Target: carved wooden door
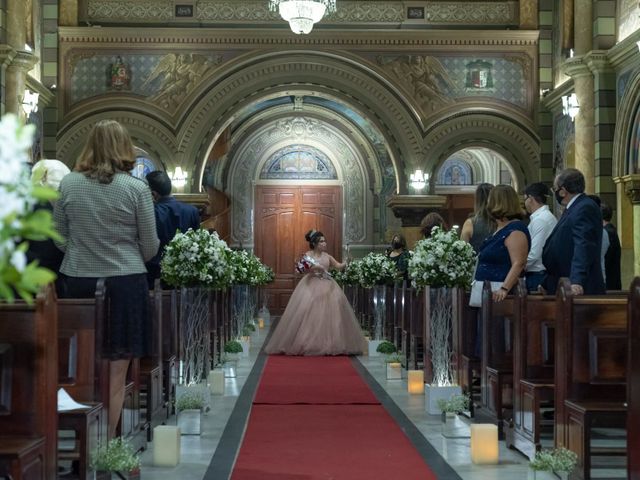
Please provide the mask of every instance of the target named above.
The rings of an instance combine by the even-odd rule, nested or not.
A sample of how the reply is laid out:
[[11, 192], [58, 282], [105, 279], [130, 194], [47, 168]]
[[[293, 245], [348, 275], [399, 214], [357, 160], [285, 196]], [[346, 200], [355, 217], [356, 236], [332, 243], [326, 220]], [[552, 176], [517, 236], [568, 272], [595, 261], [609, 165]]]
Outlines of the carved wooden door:
[[301, 254], [308, 250], [308, 245], [304, 238], [307, 231], [314, 229], [322, 231], [327, 241], [328, 253], [340, 261], [342, 257], [341, 251], [342, 227], [342, 210], [341, 187], [333, 186], [256, 186], [255, 229], [255, 251], [257, 256], [274, 270], [276, 276], [275, 281], [265, 288], [269, 301], [268, 306], [271, 313], [277, 315], [283, 312], [299, 277], [294, 273], [295, 262]]

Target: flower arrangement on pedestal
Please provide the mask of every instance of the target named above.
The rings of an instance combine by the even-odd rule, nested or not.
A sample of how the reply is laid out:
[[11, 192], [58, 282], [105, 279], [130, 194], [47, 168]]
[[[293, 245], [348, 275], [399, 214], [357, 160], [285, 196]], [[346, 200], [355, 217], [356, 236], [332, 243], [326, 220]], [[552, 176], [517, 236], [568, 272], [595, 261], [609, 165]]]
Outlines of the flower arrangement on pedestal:
[[194, 230], [190, 229], [185, 233], [177, 233], [166, 247], [161, 263], [162, 277], [168, 284], [179, 287], [200, 287], [212, 289], [223, 289], [228, 287], [233, 279], [233, 271], [228, 264], [231, 252], [226, 243], [220, 238], [216, 232], [211, 233], [203, 229]]
[[271, 282], [274, 278], [274, 274], [271, 268], [263, 264], [258, 257], [245, 250], [231, 250], [229, 257], [229, 263], [232, 273], [232, 284], [234, 308], [233, 316], [234, 324], [233, 322], [234, 335], [238, 337], [246, 325], [252, 324], [257, 306], [257, 287]]
[[[457, 230], [446, 231], [434, 226], [431, 237], [418, 242], [408, 263], [408, 270], [413, 286], [419, 289], [429, 286], [425, 302], [429, 307], [429, 355], [431, 359], [433, 378], [427, 390], [434, 390], [427, 402], [429, 413], [438, 414], [437, 398], [448, 398], [451, 394], [458, 393], [459, 387], [455, 386], [455, 376], [453, 371], [451, 342], [454, 296], [454, 288], [468, 288], [472, 280], [475, 254], [471, 245], [459, 239]], [[436, 393], [435, 387], [453, 387], [448, 390], [441, 390]]]
[[179, 373], [180, 383], [186, 385], [198, 384], [205, 380], [210, 368], [210, 347], [209, 336], [210, 294], [212, 289], [225, 289], [232, 283], [233, 272], [229, 265], [230, 250], [225, 242], [216, 234], [203, 229], [194, 230], [190, 229], [185, 233], [177, 233], [167, 246], [161, 264], [162, 277], [167, 283], [181, 288], [180, 315], [180, 368]]
[[52, 272], [39, 266], [35, 261], [27, 264], [26, 252], [28, 247], [26, 240], [44, 240], [48, 238], [59, 238], [54, 229], [50, 212], [45, 210], [34, 210], [35, 204], [57, 198], [57, 192], [50, 188], [34, 185], [29, 178], [27, 149], [31, 146], [34, 130], [33, 125], [23, 126], [15, 116], [7, 114], [2, 116], [0, 123], [0, 299], [14, 300], [16, 293], [26, 301], [31, 302], [34, 294], [43, 286], [54, 280], [55, 276]]
[[396, 277], [396, 268], [394, 263], [383, 254], [375, 253], [369, 253], [359, 262], [358, 269], [359, 283], [366, 288], [371, 288], [377, 285], [383, 285], [392, 284]]
[[343, 270], [331, 270], [331, 274], [335, 281], [342, 287], [347, 286], [354, 286], [360, 284], [360, 266], [361, 260], [353, 260], [347, 264]]

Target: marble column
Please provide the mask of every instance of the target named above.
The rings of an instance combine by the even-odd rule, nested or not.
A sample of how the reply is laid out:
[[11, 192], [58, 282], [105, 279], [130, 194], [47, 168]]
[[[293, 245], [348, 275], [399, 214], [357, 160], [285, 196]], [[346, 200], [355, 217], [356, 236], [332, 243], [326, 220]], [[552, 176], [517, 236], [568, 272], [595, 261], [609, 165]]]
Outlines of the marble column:
[[593, 43], [593, 0], [574, 0], [574, 54], [577, 56], [583, 55], [591, 51]]
[[446, 204], [446, 197], [438, 195], [394, 195], [387, 201], [387, 205], [393, 212], [396, 217], [401, 219], [402, 227], [402, 233], [407, 241], [407, 245], [409, 249], [413, 249], [417, 241], [423, 238], [420, 229], [420, 224], [425, 215], [431, 212], [436, 212], [441, 213]]
[[21, 107], [21, 102], [23, 97], [27, 72], [35, 65], [37, 58], [30, 52], [25, 51], [26, 33], [25, 23], [26, 19], [25, 2], [21, 1], [12, 1], [7, 3], [7, 44], [17, 52], [7, 67], [5, 74], [5, 111], [9, 113], [14, 113], [18, 115], [23, 115], [24, 113]]
[[574, 57], [567, 60], [564, 65], [565, 73], [573, 78], [575, 92], [579, 105], [579, 111], [574, 120], [575, 124], [575, 167], [585, 175], [586, 193], [595, 193], [595, 153], [594, 122], [595, 118], [594, 99], [594, 81], [592, 73], [584, 61], [584, 57]]
[[0, 105], [0, 115], [3, 115], [6, 110], [5, 102], [6, 104], [6, 69], [7, 65], [11, 63], [15, 55], [16, 51], [7, 45], [0, 45], [0, 89], [2, 90], [0, 94], [0, 98], [2, 102]]

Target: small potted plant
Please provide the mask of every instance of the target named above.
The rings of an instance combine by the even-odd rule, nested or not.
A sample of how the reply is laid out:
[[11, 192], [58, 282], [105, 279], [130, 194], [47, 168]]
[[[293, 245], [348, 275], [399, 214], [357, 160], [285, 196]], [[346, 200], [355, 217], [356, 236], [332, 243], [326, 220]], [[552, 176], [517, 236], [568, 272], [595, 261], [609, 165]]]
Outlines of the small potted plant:
[[230, 378], [236, 378], [237, 364], [240, 356], [243, 351], [243, 346], [239, 341], [235, 340], [230, 340], [225, 344], [224, 349], [224, 353], [221, 359], [222, 366], [225, 373], [225, 377]]
[[186, 389], [182, 393], [176, 400], [177, 421], [181, 434], [186, 435], [199, 435], [201, 432], [201, 417], [205, 402], [202, 392]]
[[394, 344], [386, 340], [369, 340], [369, 356], [375, 356], [386, 355], [391, 354], [396, 352], [397, 350]]
[[387, 355], [385, 359], [386, 367], [386, 376], [387, 380], [402, 379], [402, 356], [396, 353], [392, 353]]
[[439, 399], [437, 403], [442, 413], [442, 435], [447, 438], [465, 438], [470, 436], [466, 428], [460, 428], [464, 425], [460, 425], [457, 416], [460, 413], [469, 409], [470, 401], [470, 397], [467, 395], [453, 395], [447, 399]]
[[535, 457], [529, 464], [531, 473], [530, 478], [536, 480], [540, 480], [546, 478], [556, 478], [551, 473], [556, 473], [561, 479], [565, 480], [569, 478], [569, 474], [574, 470], [577, 464], [577, 455], [573, 452], [567, 449], [561, 447], [553, 450], [542, 450], [536, 453]]
[[91, 459], [91, 467], [96, 473], [96, 480], [110, 480], [113, 472], [120, 478], [126, 480], [138, 480], [140, 477], [140, 460], [133, 448], [128, 442], [119, 437], [110, 440], [107, 444], [99, 445], [97, 449], [92, 452]]

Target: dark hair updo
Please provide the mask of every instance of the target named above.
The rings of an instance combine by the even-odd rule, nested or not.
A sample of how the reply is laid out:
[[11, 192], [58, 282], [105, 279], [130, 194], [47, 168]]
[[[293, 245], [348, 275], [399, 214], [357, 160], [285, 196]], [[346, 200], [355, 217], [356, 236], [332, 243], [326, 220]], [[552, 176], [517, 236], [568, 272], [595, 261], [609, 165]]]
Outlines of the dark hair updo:
[[311, 229], [313, 230], [308, 231], [305, 236], [305, 240], [309, 242], [310, 249], [314, 249], [319, 242], [322, 237], [324, 237], [323, 233], [319, 231], [315, 230]]

